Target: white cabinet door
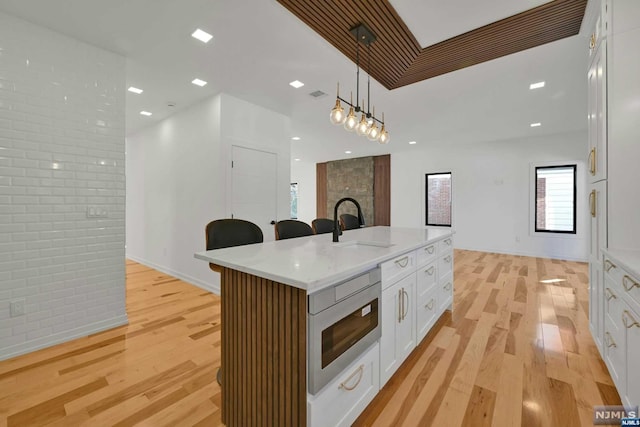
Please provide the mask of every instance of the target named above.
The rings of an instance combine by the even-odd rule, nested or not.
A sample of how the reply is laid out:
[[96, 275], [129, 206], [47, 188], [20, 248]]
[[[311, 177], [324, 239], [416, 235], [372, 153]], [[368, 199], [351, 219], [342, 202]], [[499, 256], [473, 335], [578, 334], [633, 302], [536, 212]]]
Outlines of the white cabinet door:
[[589, 173], [589, 178], [590, 182], [596, 182], [607, 178], [607, 151], [606, 147], [607, 141], [607, 110], [606, 63], [606, 55], [607, 43], [600, 43], [597, 47], [592, 59], [590, 67], [588, 71], [588, 131], [589, 149], [587, 166]]
[[382, 291], [381, 311], [382, 327], [380, 343], [380, 382], [381, 388], [393, 374], [416, 345], [415, 336], [415, 317], [414, 300], [416, 281], [416, 277], [414, 273]]
[[638, 370], [638, 356], [640, 353], [640, 315], [628, 307], [623, 313], [623, 326], [626, 332], [626, 388], [626, 399], [622, 396], [623, 403], [629, 405], [637, 405], [637, 402], [640, 402], [640, 370]]
[[590, 262], [602, 263], [602, 249], [607, 247], [607, 181], [601, 181], [589, 185], [589, 204], [591, 227], [590, 252]]

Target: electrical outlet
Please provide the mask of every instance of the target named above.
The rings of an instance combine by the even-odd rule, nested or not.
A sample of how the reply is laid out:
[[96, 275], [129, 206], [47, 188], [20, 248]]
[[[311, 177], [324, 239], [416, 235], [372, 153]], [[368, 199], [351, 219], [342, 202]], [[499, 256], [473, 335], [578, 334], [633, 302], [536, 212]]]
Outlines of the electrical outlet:
[[21, 316], [25, 314], [25, 299], [18, 299], [10, 302], [10, 316], [13, 317]]

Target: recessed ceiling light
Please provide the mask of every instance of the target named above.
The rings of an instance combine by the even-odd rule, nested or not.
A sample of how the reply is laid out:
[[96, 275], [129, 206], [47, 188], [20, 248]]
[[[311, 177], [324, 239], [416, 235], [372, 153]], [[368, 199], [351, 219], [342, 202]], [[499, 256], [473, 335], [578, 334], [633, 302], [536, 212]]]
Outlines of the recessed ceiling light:
[[541, 123], [537, 122], [539, 123], [532, 123], [531, 122], [530, 127], [537, 127], [541, 126]]
[[133, 92], [131, 93], [139, 94], [143, 93], [143, 90], [132, 86], [128, 88], [128, 91]]
[[296, 161], [300, 161], [302, 159], [298, 158], [293, 159]]
[[410, 141], [409, 143], [410, 145], [414, 145], [418, 142], [414, 141]]
[[344, 152], [346, 153], [344, 154], [350, 154], [353, 152], [348, 150]]
[[197, 30], [192, 33], [192, 37], [193, 37], [205, 43], [208, 43], [213, 37], [212, 35], [200, 29], [195, 29]]
[[191, 81], [195, 85], [202, 87], [206, 85], [208, 83], [205, 81], [197, 78]]
[[543, 81], [539, 82], [530, 84], [530, 90], [531, 90], [544, 87], [545, 86], [545, 82]]
[[299, 141], [301, 138], [297, 136], [293, 136], [295, 137], [290, 138], [295, 141]]
[[298, 80], [296, 80], [291, 82], [288, 84], [297, 89], [305, 85], [304, 84]]
[[152, 114], [151, 112], [145, 111], [141, 111], [140, 114], [144, 116], [151, 116]]

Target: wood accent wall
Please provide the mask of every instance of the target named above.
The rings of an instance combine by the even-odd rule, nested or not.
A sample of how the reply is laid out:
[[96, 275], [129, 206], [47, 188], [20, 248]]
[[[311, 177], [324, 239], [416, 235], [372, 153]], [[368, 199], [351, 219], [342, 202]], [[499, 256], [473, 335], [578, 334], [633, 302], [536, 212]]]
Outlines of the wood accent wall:
[[289, 426], [294, 427], [306, 425], [307, 420], [306, 331], [306, 291], [224, 267], [221, 278], [222, 352], [222, 420], [229, 427], [242, 426]]
[[327, 163], [316, 163], [316, 199], [317, 197], [316, 206], [316, 218], [330, 218], [327, 215], [327, 194], [328, 196], [327, 187]]
[[374, 156], [374, 224], [390, 226], [390, 183], [391, 155]]

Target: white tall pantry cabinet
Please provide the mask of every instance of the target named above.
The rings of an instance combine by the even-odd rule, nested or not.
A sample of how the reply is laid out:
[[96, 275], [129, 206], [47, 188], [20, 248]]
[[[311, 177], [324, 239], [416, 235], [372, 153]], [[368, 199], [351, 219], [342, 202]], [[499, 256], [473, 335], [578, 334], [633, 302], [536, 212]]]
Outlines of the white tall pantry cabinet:
[[615, 383], [624, 404], [633, 405], [640, 404], [640, 370], [636, 367], [640, 348], [640, 193], [640, 54], [640, 0], [590, 0], [584, 22], [590, 24], [588, 82], [588, 118], [589, 146], [587, 154], [590, 186], [589, 205], [591, 216], [590, 273], [590, 327], [595, 340]]

